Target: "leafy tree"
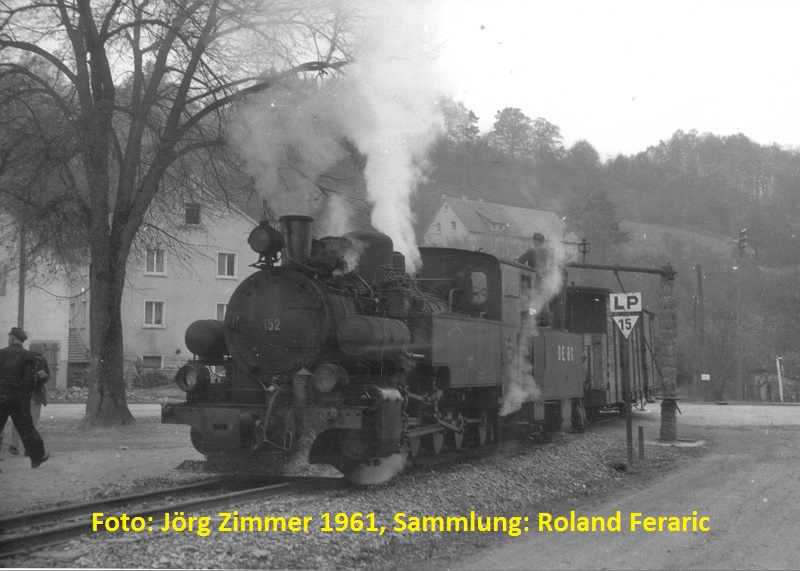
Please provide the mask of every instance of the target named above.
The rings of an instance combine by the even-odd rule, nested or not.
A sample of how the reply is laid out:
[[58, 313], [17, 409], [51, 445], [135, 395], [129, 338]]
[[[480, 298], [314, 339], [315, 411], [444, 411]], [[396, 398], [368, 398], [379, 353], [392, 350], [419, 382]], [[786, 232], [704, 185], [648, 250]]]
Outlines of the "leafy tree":
[[478, 118], [473, 111], [467, 108], [463, 102], [457, 102], [449, 97], [442, 97], [438, 103], [440, 108], [444, 116], [447, 138], [452, 144], [472, 143], [477, 141], [479, 134], [479, 129], [477, 125]]
[[[224, 113], [231, 106], [299, 74], [317, 74], [344, 66], [343, 29], [346, 23], [342, 13], [323, 4], [299, 4], [286, 0], [72, 0], [23, 0], [3, 3], [0, 9], [0, 74], [25, 78], [29, 91], [51, 102], [47, 109], [58, 110], [60, 130], [47, 136], [54, 148], [64, 148], [65, 158], [55, 161], [63, 201], [80, 214], [76, 223], [87, 225], [90, 250], [91, 391], [84, 422], [90, 424], [124, 424], [134, 421], [125, 401], [120, 306], [128, 258], [140, 227], [148, 222], [151, 206], [165, 187], [191, 197], [207, 189], [206, 183], [228, 170]], [[0, 116], [17, 113], [6, 105], [23, 101], [23, 91], [0, 92]], [[40, 125], [51, 120], [30, 109]]]
[[524, 156], [528, 154], [530, 148], [532, 129], [532, 121], [518, 108], [511, 108], [507, 107], [497, 112], [495, 116], [495, 122], [489, 136], [493, 146], [498, 149], [506, 152], [513, 158]]
[[564, 156], [563, 139], [559, 127], [538, 116], [532, 123], [530, 138], [531, 140], [530, 144], [532, 149], [533, 155], [538, 158], [556, 158]]

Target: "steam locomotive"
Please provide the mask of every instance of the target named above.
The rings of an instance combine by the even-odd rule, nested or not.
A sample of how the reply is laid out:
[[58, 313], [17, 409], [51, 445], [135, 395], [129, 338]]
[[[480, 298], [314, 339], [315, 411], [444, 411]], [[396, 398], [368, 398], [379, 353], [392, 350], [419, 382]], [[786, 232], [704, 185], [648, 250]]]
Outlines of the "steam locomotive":
[[[548, 303], [541, 302], [537, 274], [527, 266], [479, 252], [448, 248], [420, 248], [422, 270], [413, 279], [405, 272], [405, 260], [385, 234], [358, 231], [339, 237], [312, 239], [312, 217], [286, 215], [280, 219], [281, 232], [264, 221], [252, 231], [247, 241], [258, 256], [256, 272], [244, 280], [230, 297], [224, 321], [202, 320], [189, 325], [184, 341], [195, 358], [179, 369], [174, 380], [186, 394], [186, 402], [164, 404], [161, 423], [189, 424], [192, 444], [218, 470], [259, 472], [289, 475], [341, 475], [358, 484], [381, 484], [400, 472], [410, 457], [488, 444], [524, 431], [585, 424], [587, 398], [598, 409], [621, 401], [617, 348], [638, 356], [639, 352], [620, 342], [604, 310], [602, 290], [565, 288]], [[634, 359], [627, 366], [640, 373], [634, 388], [640, 398], [649, 390], [640, 372], [648, 370]]]

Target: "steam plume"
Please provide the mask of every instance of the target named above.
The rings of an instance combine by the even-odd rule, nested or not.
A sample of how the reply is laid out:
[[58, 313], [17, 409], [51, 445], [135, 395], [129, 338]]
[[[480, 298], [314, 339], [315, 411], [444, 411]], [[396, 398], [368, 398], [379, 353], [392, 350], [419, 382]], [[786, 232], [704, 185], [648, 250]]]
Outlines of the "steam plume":
[[281, 100], [265, 98], [246, 112], [245, 120], [237, 131], [237, 140], [261, 191], [277, 214], [315, 214], [322, 204], [315, 179], [346, 156], [341, 142], [346, 138], [366, 157], [365, 174], [368, 200], [373, 204], [371, 224], [392, 238], [395, 249], [403, 253], [412, 268], [419, 268], [419, 254], [414, 235], [411, 199], [426, 170], [426, 153], [444, 123], [435, 103], [439, 94], [439, 73], [434, 69], [436, 37], [433, 27], [438, 17], [424, 1], [401, 2], [366, 2], [362, 8], [368, 20], [363, 27], [366, 32], [354, 62], [346, 67], [344, 77], [323, 84], [320, 88], [282, 95]]

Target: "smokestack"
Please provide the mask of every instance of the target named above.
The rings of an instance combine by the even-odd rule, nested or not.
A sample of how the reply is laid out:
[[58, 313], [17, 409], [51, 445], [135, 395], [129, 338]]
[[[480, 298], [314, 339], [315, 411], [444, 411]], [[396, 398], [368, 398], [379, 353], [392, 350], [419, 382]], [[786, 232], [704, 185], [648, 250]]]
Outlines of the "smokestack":
[[280, 227], [286, 242], [285, 252], [288, 260], [304, 261], [310, 258], [311, 250], [313, 217], [309, 216], [299, 215], [287, 215], [279, 218]]

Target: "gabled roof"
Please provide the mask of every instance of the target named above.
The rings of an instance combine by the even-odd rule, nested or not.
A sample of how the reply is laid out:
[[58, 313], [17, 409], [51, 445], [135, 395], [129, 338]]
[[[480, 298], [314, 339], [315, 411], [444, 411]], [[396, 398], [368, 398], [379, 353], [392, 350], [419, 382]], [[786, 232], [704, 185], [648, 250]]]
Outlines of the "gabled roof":
[[563, 220], [554, 213], [545, 211], [521, 208], [466, 199], [461, 199], [445, 196], [443, 199], [471, 233], [495, 234], [499, 231], [492, 224], [505, 224], [505, 234], [509, 236], [529, 238], [536, 232], [540, 232], [550, 239], [562, 239], [565, 226]]

